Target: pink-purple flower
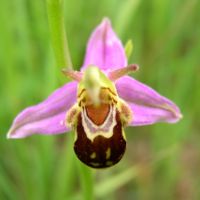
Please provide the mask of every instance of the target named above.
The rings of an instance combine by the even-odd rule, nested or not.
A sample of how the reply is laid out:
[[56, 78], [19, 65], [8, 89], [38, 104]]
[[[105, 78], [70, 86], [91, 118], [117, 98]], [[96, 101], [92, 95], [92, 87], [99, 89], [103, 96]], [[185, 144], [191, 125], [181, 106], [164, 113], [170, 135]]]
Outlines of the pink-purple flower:
[[80, 72], [66, 70], [62, 71], [75, 81], [66, 84], [52, 93], [46, 100], [34, 106], [29, 107], [22, 111], [15, 119], [7, 135], [8, 138], [23, 138], [35, 134], [42, 134], [49, 135], [65, 133], [73, 129], [76, 131], [76, 140], [74, 149], [79, 159], [91, 167], [100, 168], [111, 166], [118, 162], [124, 154], [126, 144], [123, 130], [124, 126], [140, 126], [153, 124], [159, 122], [176, 123], [182, 116], [180, 110], [173, 102], [164, 97], [148, 86], [127, 75], [128, 72], [137, 70], [138, 66], [134, 64], [127, 66], [127, 60], [124, 49], [121, 42], [113, 30], [109, 19], [104, 19], [100, 25], [93, 32], [89, 40], [83, 65]]
[[[34, 106], [29, 107], [22, 111], [15, 119], [11, 127], [7, 136], [9, 138], [21, 138], [35, 134], [59, 134], [68, 132], [69, 128], [65, 126], [65, 122], [64, 122], [67, 111], [73, 106], [76, 101], [77, 87], [78, 82], [74, 81], [66, 84], [52, 93], [46, 100]], [[171, 101], [164, 97], [148, 86], [136, 80], [129, 76], [124, 76], [115, 82], [115, 87], [116, 85], [118, 95], [128, 103], [133, 113], [134, 117], [129, 126], [141, 126], [161, 122], [175, 123], [182, 117], [181, 113], [178, 107]], [[107, 72], [116, 69], [127, 66], [127, 60], [124, 49], [121, 42], [114, 32], [108, 19], [104, 19], [100, 25], [96, 27], [89, 40], [83, 66], [80, 71], [82, 71], [92, 64], [99, 67], [103, 71]]]

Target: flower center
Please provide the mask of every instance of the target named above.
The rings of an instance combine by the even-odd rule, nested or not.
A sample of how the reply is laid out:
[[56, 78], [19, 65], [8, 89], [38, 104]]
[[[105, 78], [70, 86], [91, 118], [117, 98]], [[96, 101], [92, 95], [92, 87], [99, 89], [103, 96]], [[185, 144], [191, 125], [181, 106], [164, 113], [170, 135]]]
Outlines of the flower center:
[[[96, 135], [93, 139], [92, 141], [90, 137], [88, 137], [88, 131], [83, 122], [83, 115], [79, 115], [76, 130], [77, 138], [74, 144], [74, 150], [77, 156], [82, 162], [91, 167], [96, 168], [102, 168], [109, 167], [119, 162], [123, 156], [126, 148], [126, 141], [124, 137], [122, 124], [120, 119], [120, 115], [119, 112], [116, 112], [114, 120], [115, 120], [115, 124], [113, 128], [112, 129], [112, 136], [106, 138], [106, 134], [109, 134], [109, 132], [103, 131], [99, 134]], [[100, 131], [96, 132], [100, 133]], [[95, 133], [90, 133], [93, 134]]]
[[110, 107], [109, 104], [100, 104], [99, 106], [89, 105], [85, 107], [87, 116], [93, 123], [99, 126], [100, 125], [102, 125], [107, 118], [108, 115], [110, 111]]
[[[130, 122], [132, 115], [131, 111], [126, 103], [121, 99], [119, 97], [113, 81], [121, 76], [129, 70], [133, 70], [131, 65], [128, 69], [119, 70], [112, 73], [108, 77], [97, 68], [95, 67], [91, 67], [83, 73], [81, 78], [81, 73], [76, 80], [80, 81], [78, 86], [77, 103], [68, 111], [66, 120], [68, 125], [74, 127], [76, 136], [74, 146], [74, 150], [78, 158], [87, 165], [94, 168], [103, 168], [112, 166], [121, 160], [126, 148], [126, 141], [123, 128]], [[77, 76], [74, 72], [72, 75]]]

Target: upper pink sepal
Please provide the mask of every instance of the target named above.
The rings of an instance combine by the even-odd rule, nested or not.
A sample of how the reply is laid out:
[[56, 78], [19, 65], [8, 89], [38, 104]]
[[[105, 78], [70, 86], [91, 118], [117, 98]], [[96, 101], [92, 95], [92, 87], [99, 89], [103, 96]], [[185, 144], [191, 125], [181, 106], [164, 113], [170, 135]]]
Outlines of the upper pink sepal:
[[100, 69], [105, 70], [110, 70], [121, 67], [126, 66], [127, 66], [127, 61], [124, 49], [122, 44], [120, 40], [117, 36], [115, 32], [113, 31], [110, 20], [106, 17], [99, 26], [95, 29], [90, 38], [87, 47], [84, 63], [82, 69], [84, 69], [89, 65], [94, 65], [99, 67]]

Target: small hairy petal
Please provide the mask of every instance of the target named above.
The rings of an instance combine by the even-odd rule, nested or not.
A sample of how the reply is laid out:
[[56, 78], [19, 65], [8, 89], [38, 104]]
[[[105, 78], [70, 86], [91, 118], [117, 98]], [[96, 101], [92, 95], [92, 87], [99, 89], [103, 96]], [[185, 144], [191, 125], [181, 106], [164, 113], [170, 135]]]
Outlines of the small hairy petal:
[[116, 86], [118, 93], [118, 95], [128, 103], [133, 113], [133, 120], [130, 125], [134, 126], [147, 125], [152, 124], [158, 122], [163, 122], [174, 123], [178, 121], [182, 116], [179, 109], [173, 102], [166, 98], [162, 96], [154, 90], [148, 86], [128, 76], [125, 76], [116, 81]]
[[101, 70], [113, 69], [128, 65], [127, 64], [127, 61], [124, 49], [122, 44], [120, 40], [116, 35], [112, 28], [111, 23], [109, 19], [105, 18], [99, 26], [95, 29], [90, 38], [88, 43], [85, 57], [84, 64], [82, 69], [84, 69], [89, 65], [95, 65], [99, 67]]
[[55, 91], [44, 101], [39, 104], [27, 108], [20, 113], [15, 119], [11, 127], [7, 136], [9, 138], [22, 138], [34, 134], [58, 134], [63, 133], [69, 131], [65, 126], [64, 121], [67, 110], [76, 102], [77, 82], [70, 82]]

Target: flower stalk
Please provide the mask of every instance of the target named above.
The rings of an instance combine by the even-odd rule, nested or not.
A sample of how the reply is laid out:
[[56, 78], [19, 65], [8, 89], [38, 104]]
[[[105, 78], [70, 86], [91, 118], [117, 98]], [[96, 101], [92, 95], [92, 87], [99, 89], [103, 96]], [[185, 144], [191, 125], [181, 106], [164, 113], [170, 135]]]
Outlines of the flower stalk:
[[47, 6], [48, 19], [49, 23], [51, 37], [54, 51], [56, 59], [57, 66], [60, 68], [62, 67], [66, 67], [68, 69], [72, 69], [72, 63], [69, 50], [67, 38], [65, 30], [64, 21], [64, 1], [62, 0], [46, 0]]

